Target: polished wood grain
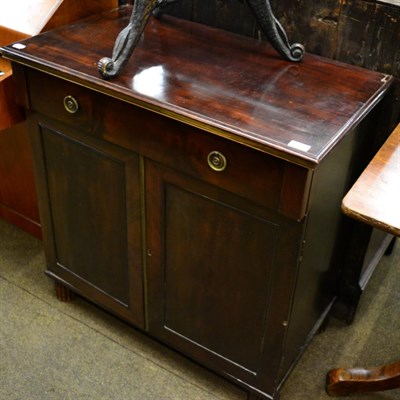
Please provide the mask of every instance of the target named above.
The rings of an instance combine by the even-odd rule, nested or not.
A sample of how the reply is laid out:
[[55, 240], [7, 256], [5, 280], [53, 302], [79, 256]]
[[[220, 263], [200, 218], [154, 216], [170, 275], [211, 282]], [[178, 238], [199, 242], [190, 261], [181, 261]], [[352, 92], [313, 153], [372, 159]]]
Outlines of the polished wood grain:
[[[343, 200], [342, 209], [345, 214], [352, 218], [400, 237], [400, 123], [382, 147], [375, 156]], [[374, 392], [400, 388], [400, 360], [391, 364], [373, 368], [338, 368], [330, 371], [327, 376], [327, 392], [333, 396], [345, 396], [357, 393]]]
[[343, 212], [349, 216], [397, 236], [400, 236], [400, 128], [399, 124], [387, 141], [379, 151], [343, 200], [342, 207]]
[[[309, 169], [284, 161], [249, 148], [244, 152], [243, 147], [238, 144], [194, 128], [189, 131], [186, 125], [168, 118], [97, 93], [88, 89], [35, 70], [30, 70], [26, 73], [27, 87], [30, 93], [30, 107], [33, 111], [47, 115], [64, 123], [89, 132], [97, 136], [102, 136], [108, 141], [136, 152], [169, 166], [182, 169], [191, 176], [219, 186], [264, 206], [276, 210], [288, 217], [299, 220], [303, 219], [307, 210], [308, 196], [312, 177]], [[209, 153], [214, 150], [221, 152], [227, 158], [228, 168], [221, 174], [217, 174], [211, 169], [206, 161]], [[74, 96], [80, 103], [80, 113], [72, 114], [65, 111], [63, 100], [67, 93]], [[239, 183], [251, 177], [245, 186]], [[265, 171], [262, 175], [256, 172], [260, 170]], [[141, 134], [132, 134], [133, 131]]]
[[[282, 24], [290, 40], [305, 44], [307, 52], [346, 63], [389, 74], [400, 79], [400, 64], [398, 60], [400, 37], [400, 5], [398, 1], [385, 2], [379, 1], [351, 0], [311, 0], [307, 1], [279, 0], [269, 0], [275, 15]], [[257, 26], [254, 16], [250, 13], [249, 8], [245, 1], [187, 0], [176, 2], [165, 11], [172, 15], [261, 40], [266, 40]], [[396, 80], [396, 92], [386, 106], [386, 117], [382, 119], [381, 130], [392, 130], [398, 120], [400, 113], [400, 80]]]
[[168, 115], [217, 134], [234, 139], [277, 155], [288, 154], [297, 162], [309, 165], [318, 163], [346, 134], [359, 119], [374, 106], [391, 83], [391, 77], [308, 55], [300, 65], [281, 60], [267, 44], [167, 16], [160, 20], [152, 18], [141, 41], [123, 72], [118, 78], [109, 82], [101, 79], [97, 72], [96, 61], [111, 53], [115, 38], [119, 32], [128, 22], [131, 9], [127, 8], [96, 17], [67, 29], [59, 29], [45, 36], [41, 35], [24, 43], [28, 46], [21, 51], [8, 46], [1, 50], [5, 56], [48, 72], [60, 71], [76, 83], [109, 93], [113, 96]]

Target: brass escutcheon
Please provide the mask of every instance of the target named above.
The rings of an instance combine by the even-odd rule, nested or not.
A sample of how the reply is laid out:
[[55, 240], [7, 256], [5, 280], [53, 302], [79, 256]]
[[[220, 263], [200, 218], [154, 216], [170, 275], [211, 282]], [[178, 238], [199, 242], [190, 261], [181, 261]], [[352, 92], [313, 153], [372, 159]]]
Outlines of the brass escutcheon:
[[227, 166], [227, 160], [225, 156], [221, 153], [218, 151], [213, 151], [211, 152], [210, 152], [207, 159], [208, 163], [208, 164], [214, 171], [221, 172], [225, 170]]
[[72, 96], [69, 95], [64, 98], [64, 106], [67, 112], [74, 114], [79, 111], [79, 105], [76, 99]]

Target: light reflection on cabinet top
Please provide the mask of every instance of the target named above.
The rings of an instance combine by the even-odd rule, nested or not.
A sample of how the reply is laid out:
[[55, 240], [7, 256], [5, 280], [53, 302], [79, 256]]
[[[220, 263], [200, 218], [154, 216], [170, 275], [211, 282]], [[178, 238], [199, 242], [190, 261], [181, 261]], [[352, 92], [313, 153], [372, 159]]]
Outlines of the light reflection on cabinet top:
[[27, 47], [20, 49], [9, 46], [2, 48], [2, 53], [7, 58], [165, 115], [216, 134], [279, 156], [284, 153], [296, 162], [311, 166], [319, 163], [343, 136], [356, 125], [377, 104], [392, 82], [392, 77], [307, 54], [303, 62], [296, 64], [285, 61], [267, 44], [219, 30], [167, 16], [160, 19], [151, 18], [139, 44], [119, 77], [109, 81], [103, 80], [97, 72], [97, 62], [100, 58], [111, 55], [114, 41], [121, 29], [127, 25], [131, 10], [129, 6], [118, 10], [92, 17], [70, 26], [58, 29], [22, 42]]

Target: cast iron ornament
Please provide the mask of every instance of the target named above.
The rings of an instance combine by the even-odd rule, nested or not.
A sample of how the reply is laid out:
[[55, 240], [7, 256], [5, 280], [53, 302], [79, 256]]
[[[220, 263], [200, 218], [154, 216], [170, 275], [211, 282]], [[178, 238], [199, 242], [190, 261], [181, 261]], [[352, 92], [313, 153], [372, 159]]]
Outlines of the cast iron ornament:
[[[163, 7], [178, 0], [135, 0], [132, 12], [128, 26], [121, 31], [116, 40], [113, 51], [112, 58], [106, 57], [99, 60], [98, 65], [98, 69], [103, 78], [112, 78], [117, 76], [130, 57], [140, 38], [146, 26], [151, 14], [160, 15]], [[295, 62], [301, 61], [304, 55], [305, 50], [303, 45], [296, 43], [290, 44], [285, 31], [279, 21], [275, 18], [270, 5], [269, 0], [247, 0], [247, 3], [255, 16], [261, 29], [275, 50], [287, 60]]]

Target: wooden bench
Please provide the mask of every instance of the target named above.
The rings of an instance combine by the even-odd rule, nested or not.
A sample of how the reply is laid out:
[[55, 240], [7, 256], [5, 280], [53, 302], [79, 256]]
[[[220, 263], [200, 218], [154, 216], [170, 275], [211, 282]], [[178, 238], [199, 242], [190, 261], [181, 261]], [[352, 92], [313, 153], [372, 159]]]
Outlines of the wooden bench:
[[[400, 233], [400, 124], [399, 124], [345, 197], [342, 203], [342, 211], [348, 216], [399, 237]], [[373, 392], [400, 388], [400, 360], [392, 364], [369, 369], [359, 368], [338, 368], [330, 371], [327, 376], [327, 392], [333, 396], [345, 396], [357, 393]]]

